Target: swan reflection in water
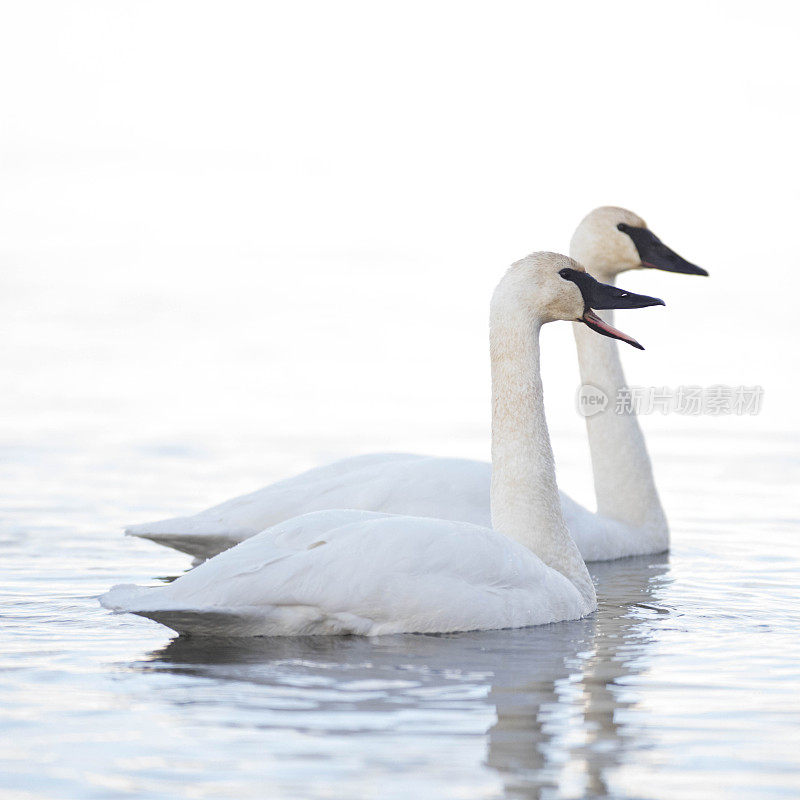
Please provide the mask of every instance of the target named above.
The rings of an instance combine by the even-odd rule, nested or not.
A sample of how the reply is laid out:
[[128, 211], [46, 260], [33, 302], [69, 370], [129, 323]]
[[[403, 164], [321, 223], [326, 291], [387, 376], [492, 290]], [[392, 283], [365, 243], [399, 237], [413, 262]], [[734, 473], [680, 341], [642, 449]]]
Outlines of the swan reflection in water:
[[[401, 635], [376, 638], [320, 636], [314, 637], [231, 639], [178, 638], [134, 666], [138, 670], [153, 670], [214, 679], [216, 702], [248, 707], [247, 719], [256, 726], [301, 730], [334, 736], [367, 732], [380, 719], [382, 732], [401, 711], [416, 711], [415, 728], [436, 727], [419, 733], [423, 738], [443, 730], [437, 721], [445, 711], [493, 707], [497, 720], [488, 728], [486, 765], [501, 777], [508, 798], [538, 798], [560, 787], [591, 797], [608, 796], [608, 773], [634, 749], [648, 746], [639, 733], [628, 732], [619, 712], [636, 704], [628, 680], [646, 670], [652, 617], [668, 612], [659, 607], [660, 587], [669, 580], [666, 554], [591, 565], [598, 590], [599, 610], [587, 619], [525, 629], [439, 635]], [[247, 685], [258, 685], [259, 693], [225, 692], [220, 688]]]
[[[544, 790], [569, 785], [579, 796], [608, 797], [607, 773], [622, 762], [632, 748], [648, 746], [639, 733], [628, 732], [618, 713], [636, 704], [625, 681], [648, 669], [647, 649], [651, 639], [650, 627], [644, 620], [669, 612], [658, 605], [661, 586], [668, 581], [668, 555], [663, 555], [592, 564], [590, 569], [597, 585], [599, 608], [592, 618], [530, 631], [542, 634], [535, 645], [543, 648], [529, 664], [517, 664], [513, 670], [499, 670], [493, 677], [489, 700], [495, 704], [497, 721], [488, 732], [488, 765], [503, 774], [507, 798], [539, 798]], [[566, 635], [557, 636], [556, 628], [563, 628]], [[552, 630], [556, 635], [545, 639]]]

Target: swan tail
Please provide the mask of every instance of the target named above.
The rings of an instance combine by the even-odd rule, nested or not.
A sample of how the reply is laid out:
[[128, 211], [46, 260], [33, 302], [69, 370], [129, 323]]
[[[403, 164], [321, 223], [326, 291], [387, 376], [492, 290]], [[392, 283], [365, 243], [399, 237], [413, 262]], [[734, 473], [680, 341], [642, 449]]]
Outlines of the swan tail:
[[235, 534], [220, 533], [210, 534], [186, 533], [171, 533], [147, 530], [144, 525], [137, 525], [125, 530], [125, 535], [147, 540], [189, 555], [200, 561], [211, 558], [236, 545], [247, 537]]
[[99, 599], [102, 606], [114, 611], [132, 613], [152, 620], [182, 635], [207, 636], [341, 635], [346, 634], [370, 635], [377, 633], [374, 621], [351, 614], [327, 612], [317, 606], [296, 604], [238, 608], [234, 610], [219, 608], [158, 608], [152, 596], [153, 589], [126, 584], [114, 587]]
[[103, 607], [113, 611], [128, 612], [135, 606], [137, 599], [140, 599], [147, 594], [147, 588], [131, 584], [120, 584], [113, 587], [107, 592], [100, 596], [99, 601]]
[[130, 526], [125, 529], [126, 535], [148, 540], [160, 545], [186, 553], [200, 560], [208, 559], [234, 546], [252, 535], [252, 531], [226, 531], [218, 524], [202, 523], [191, 518], [177, 518]]

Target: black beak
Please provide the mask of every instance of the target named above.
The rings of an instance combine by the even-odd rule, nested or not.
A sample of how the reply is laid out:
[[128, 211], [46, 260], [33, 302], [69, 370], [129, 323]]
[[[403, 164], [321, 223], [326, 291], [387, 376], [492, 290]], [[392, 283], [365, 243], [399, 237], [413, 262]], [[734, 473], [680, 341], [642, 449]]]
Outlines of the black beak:
[[561, 277], [574, 282], [580, 290], [587, 308], [599, 310], [606, 309], [632, 309], [658, 305], [665, 305], [663, 300], [645, 295], [635, 294], [598, 281], [585, 272], [569, 268], [564, 268], [560, 272]]
[[654, 234], [646, 228], [634, 227], [621, 223], [616, 227], [631, 238], [641, 259], [643, 266], [670, 272], [705, 276], [709, 274], [706, 270], [687, 261], [668, 247]]
[[594, 313], [591, 309], [631, 309], [659, 305], [665, 305], [663, 300], [649, 296], [635, 294], [604, 283], [600, 283], [585, 272], [566, 267], [558, 272], [563, 279], [573, 281], [581, 291], [585, 307], [583, 316], [578, 320], [602, 335], [621, 340], [643, 351], [644, 347], [635, 340], [607, 323]]

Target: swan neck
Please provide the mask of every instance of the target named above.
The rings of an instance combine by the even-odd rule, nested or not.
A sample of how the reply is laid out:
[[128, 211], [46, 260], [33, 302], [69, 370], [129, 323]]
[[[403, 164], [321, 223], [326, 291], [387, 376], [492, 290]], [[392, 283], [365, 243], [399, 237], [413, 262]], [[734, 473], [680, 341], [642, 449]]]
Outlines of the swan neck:
[[[593, 472], [598, 513], [637, 528], [646, 528], [655, 536], [664, 538], [664, 546], [668, 535], [667, 523], [656, 487], [651, 464], [643, 433], [635, 413], [619, 413], [618, 400], [628, 388], [623, 369], [618, 344], [615, 340], [601, 336], [580, 323], [573, 323], [573, 329], [576, 342], [581, 381], [581, 385], [590, 385], [606, 394], [607, 404], [602, 412], [586, 417], [586, 422]], [[586, 263], [587, 268], [598, 280], [611, 284], [615, 283], [615, 275], [592, 270], [591, 265]], [[598, 313], [606, 321], [613, 325], [614, 313], [610, 309]]]
[[559, 571], [575, 584], [593, 608], [596, 601], [593, 584], [578, 550], [564, 522], [556, 480], [554, 460], [545, 416], [540, 368], [539, 335], [542, 321], [533, 316], [503, 308], [495, 308], [493, 303], [490, 339], [492, 382], [492, 461], [491, 514], [494, 529], [527, 547], [549, 566]]

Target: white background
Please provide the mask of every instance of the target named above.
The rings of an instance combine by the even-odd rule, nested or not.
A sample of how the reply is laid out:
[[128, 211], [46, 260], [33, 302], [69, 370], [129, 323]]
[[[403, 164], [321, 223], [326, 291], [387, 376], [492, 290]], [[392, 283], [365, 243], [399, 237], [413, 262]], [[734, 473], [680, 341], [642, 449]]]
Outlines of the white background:
[[[488, 456], [489, 403], [487, 313], [491, 290], [509, 263], [536, 249], [564, 250], [582, 215], [604, 203], [636, 210], [665, 242], [712, 273], [709, 279], [645, 272], [622, 276], [621, 286], [665, 298], [668, 308], [622, 313], [617, 321], [648, 348], [624, 353], [631, 384], [763, 384], [765, 409], [758, 419], [647, 417], [643, 424], [658, 446], [659, 435], [689, 439], [699, 429], [735, 436], [746, 430], [796, 431], [798, 148], [800, 131], [797, 11], [793, 3], [391, 3], [6, 2], [0, 26], [0, 406], [3, 443], [198, 442], [229, 437], [314, 436], [331, 456], [377, 448]], [[572, 408], [577, 379], [571, 330], [552, 324], [544, 335], [547, 402], [556, 443], [582, 441], [582, 422]]]

